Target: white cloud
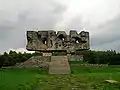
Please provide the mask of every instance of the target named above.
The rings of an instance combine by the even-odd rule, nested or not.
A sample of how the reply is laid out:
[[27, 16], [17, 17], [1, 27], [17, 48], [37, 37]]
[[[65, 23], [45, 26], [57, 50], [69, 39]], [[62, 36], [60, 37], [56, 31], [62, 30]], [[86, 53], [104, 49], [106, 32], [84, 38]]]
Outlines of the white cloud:
[[54, 29], [60, 30], [62, 29], [67, 31], [68, 33], [69, 29], [75, 29], [79, 32], [82, 28], [86, 28], [90, 33], [91, 41], [91, 48], [94, 49], [98, 48], [99, 49], [114, 49], [120, 51], [119, 44], [120, 33], [119, 30], [120, 29], [119, 25], [120, 21], [119, 17], [120, 13], [119, 8], [120, 10], [120, 0], [9, 0], [11, 1], [5, 0], [0, 0], [0, 51], [2, 52], [8, 50], [10, 49], [8, 48], [25, 48], [26, 44], [26, 38], [25, 31], [26, 33], [26, 28], [38, 28], [41, 30], [47, 29], [45, 30]]
[[26, 52], [27, 53], [34, 53], [36, 51], [29, 51], [24, 48], [15, 48], [17, 49], [12, 48], [10, 49], [7, 51], [5, 51], [9, 53], [12, 49], [12, 51], [16, 51], [17, 53], [21, 52], [22, 53]]
[[120, 13], [119, 9], [120, 7], [120, 1], [118, 0], [70, 0], [70, 2], [68, 6], [68, 10], [64, 13], [64, 20], [58, 24], [62, 24], [58, 26], [62, 26], [64, 28], [69, 21], [76, 17], [79, 17], [77, 16], [81, 17], [81, 21], [82, 23], [91, 22], [89, 23], [91, 27], [96, 26], [100, 24], [105, 23], [105, 22], [114, 18]]

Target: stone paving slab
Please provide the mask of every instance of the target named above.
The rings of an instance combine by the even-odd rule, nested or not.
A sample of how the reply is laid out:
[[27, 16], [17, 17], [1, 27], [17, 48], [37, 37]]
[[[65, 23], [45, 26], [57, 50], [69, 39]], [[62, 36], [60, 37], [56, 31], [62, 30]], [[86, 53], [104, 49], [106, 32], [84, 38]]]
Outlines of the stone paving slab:
[[49, 74], [70, 74], [70, 68], [67, 56], [51, 56], [51, 61], [49, 67]]

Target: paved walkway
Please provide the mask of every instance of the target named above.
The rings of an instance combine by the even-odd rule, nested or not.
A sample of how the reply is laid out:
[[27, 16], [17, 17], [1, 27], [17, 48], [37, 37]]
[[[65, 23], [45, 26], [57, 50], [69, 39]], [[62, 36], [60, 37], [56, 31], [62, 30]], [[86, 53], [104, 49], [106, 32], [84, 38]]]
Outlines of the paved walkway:
[[70, 68], [67, 56], [51, 56], [51, 61], [49, 67], [49, 74], [70, 74]]

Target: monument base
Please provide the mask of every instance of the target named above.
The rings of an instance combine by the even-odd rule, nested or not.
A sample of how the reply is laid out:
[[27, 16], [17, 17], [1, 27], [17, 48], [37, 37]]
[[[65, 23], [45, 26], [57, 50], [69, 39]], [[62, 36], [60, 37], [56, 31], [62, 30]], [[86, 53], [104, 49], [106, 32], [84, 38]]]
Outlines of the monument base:
[[42, 56], [52, 56], [52, 53], [48, 52], [44, 52], [43, 54], [42, 52]]
[[67, 56], [51, 56], [51, 61], [49, 67], [49, 74], [70, 74], [71, 70], [70, 72], [70, 68]]
[[[48, 70], [49, 70], [49, 74], [70, 74], [71, 71], [70, 70], [69, 62], [68, 61], [68, 57], [66, 56], [34, 56], [32, 57], [26, 61], [22, 63], [21, 64], [16, 66], [16, 67], [23, 68], [44, 68]], [[44, 55], [49, 55], [45, 53]]]

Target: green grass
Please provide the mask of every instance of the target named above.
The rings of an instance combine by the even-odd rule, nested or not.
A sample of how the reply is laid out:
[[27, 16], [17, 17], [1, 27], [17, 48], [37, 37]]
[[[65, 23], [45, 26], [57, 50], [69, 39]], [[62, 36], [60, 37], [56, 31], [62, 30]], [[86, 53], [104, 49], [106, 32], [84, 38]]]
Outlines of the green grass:
[[40, 71], [42, 75], [43, 73], [44, 75], [45, 71], [43, 71], [40, 69], [20, 69], [16, 68], [18, 69], [1, 69], [0, 72], [0, 90], [19, 90], [17, 89], [24, 90], [21, 88], [31, 88], [32, 85], [33, 87], [35, 82], [36, 84], [36, 77], [39, 73]]
[[112, 79], [120, 82], [120, 67], [113, 67], [115, 66], [109, 67], [96, 68], [91, 67], [87, 67], [71, 66], [71, 74], [69, 75], [49, 75], [47, 72], [47, 71], [40, 69], [6, 69], [0, 70], [0, 90], [120, 90], [120, 83], [116, 84], [114, 84], [106, 83], [105, 80], [110, 79]]

